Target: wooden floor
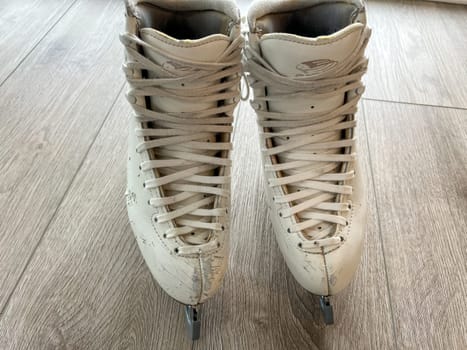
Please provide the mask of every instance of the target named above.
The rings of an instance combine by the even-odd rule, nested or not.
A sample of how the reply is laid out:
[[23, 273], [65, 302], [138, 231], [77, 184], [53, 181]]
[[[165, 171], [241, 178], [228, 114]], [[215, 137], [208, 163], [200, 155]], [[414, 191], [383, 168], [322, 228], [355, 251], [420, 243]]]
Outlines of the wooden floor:
[[467, 349], [467, 7], [416, 1], [369, 2], [369, 16], [374, 33], [369, 52], [371, 63], [366, 82], [368, 89], [360, 107], [360, 153], [366, 172], [370, 217], [363, 261], [354, 282], [341, 294], [334, 298], [336, 325], [323, 327], [316, 297], [310, 296], [298, 285], [287, 270], [275, 242], [268, 217], [260, 168], [254, 115], [246, 103], [240, 106], [236, 127], [233, 183], [232, 248], [230, 266], [222, 291], [203, 308], [203, 338], [194, 344], [186, 339], [182, 307], [165, 295], [152, 279], [138, 251], [128, 223], [124, 201], [127, 118], [131, 112], [124, 98], [124, 78], [120, 69], [122, 53], [117, 34], [123, 29], [123, 8], [121, 0], [0, 0], [0, 349], [71, 349], [76, 350], [139, 349]]

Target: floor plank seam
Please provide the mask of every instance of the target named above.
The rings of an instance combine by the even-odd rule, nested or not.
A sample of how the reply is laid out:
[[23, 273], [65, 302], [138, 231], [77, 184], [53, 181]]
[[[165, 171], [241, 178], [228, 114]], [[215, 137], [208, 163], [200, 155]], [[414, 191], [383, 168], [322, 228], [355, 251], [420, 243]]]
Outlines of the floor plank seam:
[[50, 226], [53, 222], [55, 220], [56, 216], [68, 194], [90, 152], [92, 149], [101, 131], [113, 109], [116, 103], [120, 97], [126, 83], [123, 83], [117, 94], [115, 98], [112, 102], [106, 114], [93, 139], [83, 157], [75, 173], [71, 179], [69, 184], [67, 188], [58, 203], [55, 209], [41, 235], [37, 243], [33, 249], [22, 270], [15, 284], [7, 298], [5, 303], [3, 307], [0, 311], [0, 322], [4, 315], [4, 314], [7, 309], [14, 294], [23, 278], [26, 271], [32, 260], [35, 255], [38, 248], [42, 242]]
[[438, 105], [434, 105], [419, 103], [415, 103], [403, 101], [386, 100], [382, 99], [370, 98], [365, 97], [361, 100], [368, 101], [378, 102], [385, 103], [389, 103], [407, 105], [418, 106], [436, 108], [451, 109], [456, 110], [460, 110], [464, 111], [467, 110], [467, 107], [458, 107], [448, 106]]
[[384, 244], [382, 234], [382, 230], [380, 214], [379, 206], [378, 201], [376, 194], [376, 189], [374, 177], [373, 165], [369, 140], [369, 132], [366, 119], [367, 117], [363, 103], [362, 106], [362, 112], [364, 124], [366, 135], [366, 140], [368, 152], [368, 157], [370, 168], [370, 174], [371, 184], [369, 185], [373, 187], [374, 202], [375, 204], [376, 216], [378, 221], [377, 225], [379, 233], [383, 261], [387, 291], [389, 302], [389, 306], [391, 314], [392, 330], [394, 341], [395, 349], [399, 349], [396, 335], [396, 331], [394, 315], [391, 292], [389, 284], [388, 272], [387, 267], [386, 256], [384, 248]]
[[74, 0], [65, 10], [59, 17], [50, 27], [44, 34], [34, 45], [24, 56], [12, 70], [10, 73], [8, 73], [4, 80], [0, 83], [0, 89], [18, 69], [24, 62], [34, 51], [38, 46], [49, 34], [70, 10], [78, 1], [79, 0]]

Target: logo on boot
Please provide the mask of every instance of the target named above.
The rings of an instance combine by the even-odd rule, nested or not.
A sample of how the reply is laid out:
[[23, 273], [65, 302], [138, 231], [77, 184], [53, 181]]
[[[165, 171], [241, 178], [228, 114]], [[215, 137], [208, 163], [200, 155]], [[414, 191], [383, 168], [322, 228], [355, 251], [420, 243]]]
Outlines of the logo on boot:
[[188, 66], [186, 66], [178, 62], [174, 61], [167, 61], [161, 66], [166, 70], [172, 72], [176, 71], [183, 72], [188, 72], [192, 69]]
[[336, 66], [338, 62], [336, 61], [331, 60], [327, 59], [319, 59], [317, 60], [309, 61], [300, 63], [296, 67], [297, 70], [301, 71], [306, 75], [311, 75], [324, 73], [329, 70]]

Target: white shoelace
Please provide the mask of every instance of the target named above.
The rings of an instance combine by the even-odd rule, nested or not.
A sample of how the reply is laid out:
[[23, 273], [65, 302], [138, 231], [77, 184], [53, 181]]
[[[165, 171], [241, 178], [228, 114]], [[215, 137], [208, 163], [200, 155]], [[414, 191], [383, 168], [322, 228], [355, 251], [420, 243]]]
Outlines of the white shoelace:
[[[225, 230], [219, 219], [228, 215], [228, 208], [219, 207], [220, 197], [230, 198], [230, 173], [231, 161], [228, 156], [232, 149], [231, 138], [234, 109], [239, 102], [238, 89], [242, 73], [241, 52], [243, 45], [243, 37], [233, 40], [216, 62], [204, 62], [178, 57], [169, 52], [156, 48], [134, 35], [126, 33], [121, 35], [121, 39], [131, 60], [124, 66], [127, 76], [134, 70], [148, 71], [157, 76], [167, 76], [167, 71], [161, 66], [146, 57], [135, 49], [136, 45], [156, 52], [160, 55], [183, 65], [183, 74], [167, 78], [138, 79], [128, 76], [130, 90], [127, 97], [135, 112], [135, 117], [143, 127], [135, 131], [137, 135], [146, 140], [137, 146], [137, 152], [149, 151], [152, 160], [142, 163], [141, 171], [155, 171], [155, 178], [144, 182], [145, 189], [160, 188], [163, 195], [159, 198], [151, 198], [149, 205], [167, 208], [166, 212], [155, 216], [155, 221], [162, 223], [173, 222], [173, 227], [163, 234], [168, 239], [179, 237], [186, 243], [178, 248], [177, 252], [182, 255], [206, 252], [217, 249], [219, 245], [212, 232]], [[206, 110], [193, 112], [164, 113], [149, 109], [136, 104], [136, 97], [149, 98], [154, 96], [174, 98], [184, 102], [195, 102], [200, 101], [217, 103], [217, 106]], [[198, 87], [192, 88], [184, 87], [194, 84]]]
[[[268, 184], [272, 187], [281, 187], [283, 195], [273, 197], [276, 203], [287, 204], [287, 209], [282, 210], [279, 215], [285, 218], [293, 218], [294, 224], [288, 228], [288, 233], [293, 233], [313, 229], [313, 238], [303, 244], [303, 248], [340, 244], [344, 238], [337, 235], [336, 225], [348, 226], [348, 222], [341, 213], [351, 211], [351, 201], [344, 201], [345, 195], [351, 195], [353, 187], [344, 183], [355, 178], [355, 172], [348, 165], [356, 159], [355, 148], [356, 140], [354, 132], [356, 125], [355, 115], [358, 102], [364, 90], [361, 78], [366, 72], [368, 61], [363, 55], [372, 31], [366, 27], [356, 49], [344, 60], [328, 71], [300, 77], [288, 77], [279, 73], [253, 49], [246, 45], [247, 70], [250, 74], [250, 86], [256, 88], [273, 87], [275, 92], [262, 97], [255, 97], [252, 107], [256, 110], [260, 127], [267, 146], [262, 151], [264, 156], [272, 157], [272, 164], [265, 167], [266, 174], [278, 173], [278, 177], [269, 176]], [[255, 101], [265, 103], [298, 97], [318, 99], [344, 95], [349, 92], [355, 93], [336, 109], [323, 112], [312, 111], [303, 113], [285, 112], [273, 112], [261, 109], [261, 104]], [[346, 137], [336, 137], [336, 133], [345, 133]]]

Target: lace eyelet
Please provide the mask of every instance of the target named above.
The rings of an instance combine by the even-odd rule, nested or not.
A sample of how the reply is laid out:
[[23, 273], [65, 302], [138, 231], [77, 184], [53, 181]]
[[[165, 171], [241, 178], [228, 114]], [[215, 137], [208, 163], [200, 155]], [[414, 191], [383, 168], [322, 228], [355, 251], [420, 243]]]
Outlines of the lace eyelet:
[[135, 96], [127, 95], [127, 99], [130, 104], [134, 104], [138, 101], [137, 100]]
[[177, 255], [179, 252], [179, 248], [175, 248], [174, 251]]
[[290, 233], [291, 233], [291, 229], [289, 228], [287, 228], [287, 232]]
[[164, 233], [163, 236], [164, 239], [167, 239], [167, 234]]
[[300, 241], [298, 244], [299, 249], [300, 248], [304, 247], [303, 246], [303, 245]]

